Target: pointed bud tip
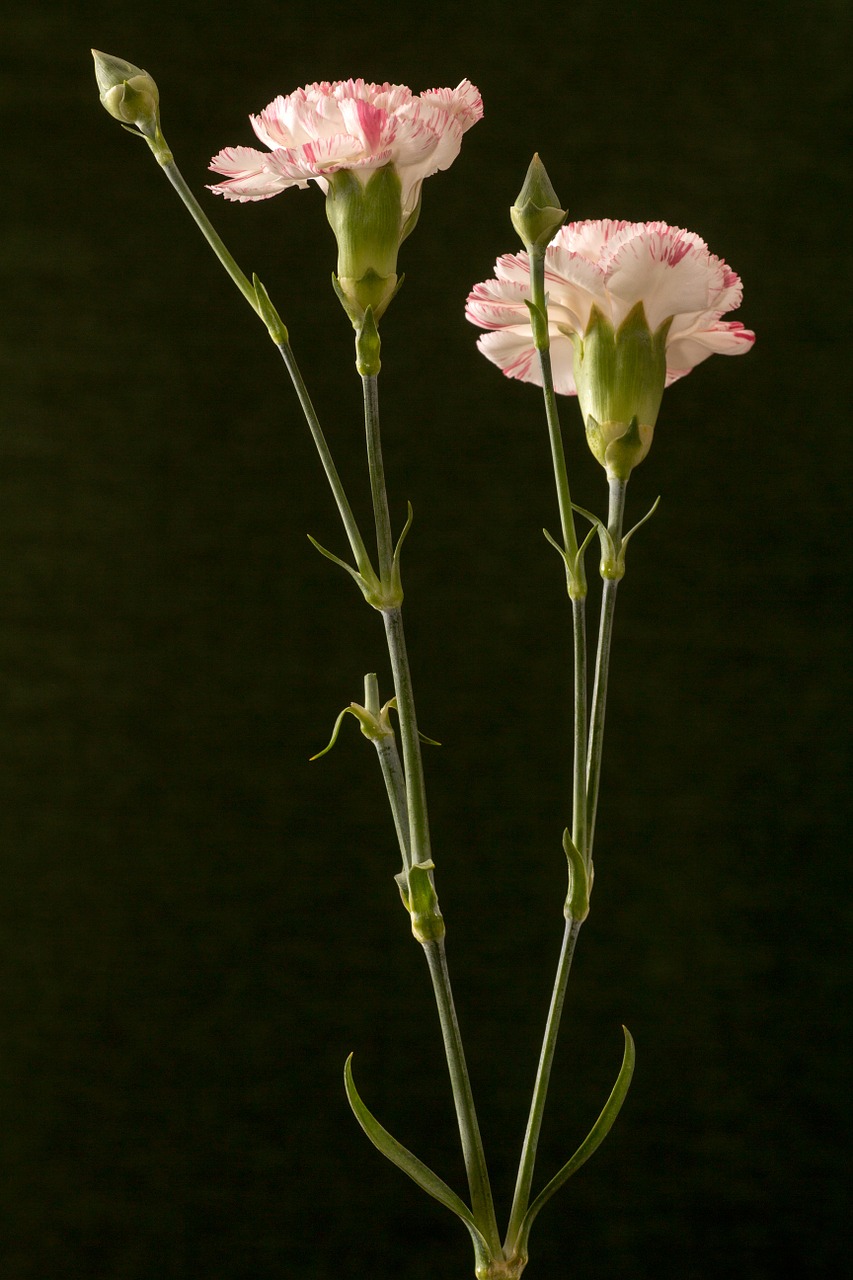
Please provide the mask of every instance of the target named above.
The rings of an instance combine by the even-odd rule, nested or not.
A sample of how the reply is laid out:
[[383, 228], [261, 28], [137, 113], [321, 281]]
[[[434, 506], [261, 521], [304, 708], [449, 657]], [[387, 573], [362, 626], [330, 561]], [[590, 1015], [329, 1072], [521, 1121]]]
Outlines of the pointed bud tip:
[[516, 202], [517, 207], [529, 202], [540, 208], [560, 208], [560, 201], [538, 152], [535, 152], [528, 168], [523, 185]]
[[566, 217], [566, 211], [561, 208], [559, 199], [537, 151], [531, 161], [523, 184], [515, 203], [510, 210], [512, 224], [527, 249], [544, 249], [559, 229]]
[[153, 78], [143, 69], [120, 58], [92, 49], [96, 79], [102, 104], [108, 113], [125, 125], [133, 126], [151, 140], [159, 135], [159, 92]]
[[93, 48], [91, 52], [95, 65], [96, 78], [100, 92], [104, 93], [136, 76], [147, 76], [146, 72], [137, 66], [125, 60]]

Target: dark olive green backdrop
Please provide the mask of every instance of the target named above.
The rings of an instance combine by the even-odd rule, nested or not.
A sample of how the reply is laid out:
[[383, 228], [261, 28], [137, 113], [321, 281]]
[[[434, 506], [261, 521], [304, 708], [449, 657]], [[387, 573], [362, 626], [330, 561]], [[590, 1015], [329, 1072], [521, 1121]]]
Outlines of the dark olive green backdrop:
[[[427, 758], [440, 892], [464, 1033], [499, 1202], [506, 1212], [561, 930], [567, 785], [567, 606], [559, 563], [540, 533], [557, 522], [539, 395], [483, 361], [461, 311], [466, 293], [515, 242], [506, 213], [537, 148], [573, 217], [658, 218], [697, 230], [745, 279], [743, 318], [759, 339], [743, 360], [713, 359], [667, 393], [653, 450], [628, 491], [634, 519], [661, 493], [661, 509], [633, 546], [619, 607], [593, 912], [581, 938], [541, 1148], [539, 1178], [551, 1176], [597, 1115], [619, 1063], [623, 1020], [639, 1046], [634, 1090], [607, 1144], [544, 1212], [534, 1233], [530, 1280], [762, 1280], [836, 1276], [841, 1254], [842, 940], [847, 907], [842, 708], [848, 416], [839, 394], [848, 345], [840, 261], [844, 4], [560, 3], [374, 6], [140, 0], [134, 5], [51, 1], [7, 12], [0, 47], [4, 164], [0, 408], [0, 630], [2, 645], [0, 1270], [5, 1280], [430, 1280], [470, 1275], [469, 1241], [459, 1225], [375, 1153], [352, 1120], [342, 1090], [343, 1059], [353, 1049], [362, 1094], [391, 1130], [462, 1190], [452, 1110], [425, 967], [397, 898], [393, 834], [373, 753], [349, 720], [333, 755], [307, 763], [371, 669], [389, 686], [381, 626], [346, 577], [314, 553], [305, 534], [342, 551], [335, 512], [284, 370], [264, 332], [211, 255], [146, 149], [99, 108], [88, 51], [92, 44], [143, 65], [159, 80], [165, 132], [188, 179], [245, 269], [258, 271], [281, 310], [359, 513], [369, 512], [351, 334], [328, 285], [335, 252], [317, 189], [234, 207], [203, 192], [208, 158], [223, 146], [253, 143], [247, 115], [307, 81], [360, 76], [423, 88], [474, 80], [486, 107], [453, 169], [427, 182], [420, 225], [401, 253], [407, 283], [383, 323], [383, 413], [394, 520], [416, 509], [405, 559], [406, 608], [422, 726], [444, 744]], [[577, 500], [602, 510], [604, 478], [585, 450], [575, 403], [564, 404]]]

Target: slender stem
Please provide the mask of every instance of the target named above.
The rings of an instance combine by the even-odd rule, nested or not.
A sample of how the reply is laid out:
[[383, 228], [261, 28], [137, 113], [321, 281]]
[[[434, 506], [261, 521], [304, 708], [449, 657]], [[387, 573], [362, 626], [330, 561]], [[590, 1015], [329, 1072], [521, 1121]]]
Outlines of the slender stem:
[[587, 737], [588, 733], [587, 712], [587, 659], [585, 597], [572, 599], [574, 655], [574, 722], [572, 839], [579, 852], [584, 856], [587, 839], [586, 782]]
[[259, 316], [260, 314], [256, 293], [252, 284], [240, 269], [202, 209], [180, 172], [169, 149], [159, 151], [152, 146], [167, 176], [221, 263], [235, 284]]
[[[369, 569], [370, 561], [314, 408], [288, 342], [276, 342], [291, 378], [332, 490], [358, 568], [363, 573]], [[254, 286], [242, 271], [207, 217], [182, 175], [165, 140], [161, 136], [148, 142], [163, 170], [227, 273], [257, 314], [264, 319]]]
[[448, 973], [444, 939], [423, 944], [435, 992], [469, 1185], [472, 1213], [494, 1255], [500, 1254], [500, 1242], [491, 1190], [473, 1097]]
[[512, 1257], [529, 1201], [537, 1149], [546, 1100], [550, 1075], [559, 1029], [566, 989], [576, 942], [581, 926], [581, 921], [566, 920], [562, 944], [537, 1073], [530, 1113], [526, 1130], [504, 1251], [507, 1257]]
[[[443, 937], [423, 943], [435, 995], [447, 1061], [475, 1220], [492, 1248], [499, 1251], [499, 1238], [484, 1151], [452, 993]], [[432, 862], [426, 793], [413, 687], [400, 605], [382, 610], [392, 669], [402, 745], [408, 815], [410, 860], [413, 865]], [[378, 400], [378, 383], [376, 375], [363, 376], [366, 439], [381, 579], [389, 583], [393, 552], [381, 443]]]
[[431, 847], [426, 792], [411, 673], [408, 657], [401, 608], [383, 610], [383, 616], [392, 670], [400, 728], [409, 818], [410, 847], [413, 863], [431, 861]]
[[[565, 550], [574, 563], [578, 548], [561, 430], [554, 386], [550, 354], [547, 322], [542, 332], [536, 334], [537, 347], [543, 378], [543, 391], [549, 435]], [[531, 301], [543, 314], [546, 310], [544, 280], [544, 253], [530, 252]]]
[[[587, 690], [586, 614], [585, 609], [586, 584], [583, 565], [579, 555], [550, 357], [548, 325], [534, 316], [532, 320], [542, 375], [544, 399], [567, 564], [569, 591], [572, 603], [574, 687], [573, 733], [572, 840], [582, 853], [586, 842]], [[505, 1257], [513, 1257], [529, 1202], [537, 1150], [568, 979], [581, 922], [567, 918], [555, 979], [520, 1160], [508, 1231], [504, 1248]], [[544, 254], [529, 253], [532, 301], [541, 315], [547, 316], [544, 286]]]
[[[601, 613], [590, 724], [587, 775], [587, 860], [591, 859], [598, 799], [601, 766], [610, 654], [619, 577], [605, 577], [602, 592]], [[626, 486], [627, 481], [610, 476], [609, 480], [610, 490], [608, 520], [608, 528], [617, 558], [621, 548]]]
[[367, 450], [376, 534], [380, 579], [384, 582], [389, 581], [393, 555], [393, 545], [381, 443], [378, 397], [378, 377], [374, 374], [362, 377]]
[[407, 872], [411, 865], [411, 857], [409, 823], [404, 774], [395, 739], [389, 736], [375, 740], [376, 747], [393, 817], [404, 868]]
[[310, 430], [325, 473], [331, 488], [354, 556], [359, 569], [363, 574], [370, 569], [369, 556], [329, 449], [327, 442], [289, 343], [282, 342], [276, 344], [289, 374]]

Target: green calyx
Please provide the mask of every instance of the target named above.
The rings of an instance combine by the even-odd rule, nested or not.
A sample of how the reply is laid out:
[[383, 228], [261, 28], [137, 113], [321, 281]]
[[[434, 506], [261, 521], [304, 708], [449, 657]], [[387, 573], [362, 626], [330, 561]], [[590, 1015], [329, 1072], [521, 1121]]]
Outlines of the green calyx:
[[159, 92], [153, 78], [144, 70], [120, 58], [92, 50], [101, 103], [110, 114], [124, 125], [135, 128], [148, 139], [154, 140], [160, 137], [159, 109]]
[[565, 219], [566, 211], [561, 208], [559, 200], [539, 155], [535, 153], [528, 169], [524, 183], [515, 203], [510, 210], [512, 224], [528, 251], [543, 250], [548, 245]]
[[355, 328], [362, 322], [368, 307], [372, 309], [375, 320], [379, 320], [399, 287], [396, 270], [399, 246], [415, 226], [420, 204], [407, 218], [403, 216], [400, 179], [395, 167], [389, 164], [371, 173], [366, 182], [362, 182], [355, 170], [342, 170], [330, 176], [326, 204], [327, 217], [337, 239], [338, 251], [337, 277], [333, 280], [335, 289]]
[[653, 334], [649, 328], [642, 302], [638, 302], [616, 330], [597, 307], [593, 307], [586, 331], [582, 337], [569, 331], [575, 346], [574, 375], [590, 448], [610, 476], [626, 481], [635, 466], [644, 459], [650, 448], [666, 380], [666, 340], [671, 320], [667, 319]]

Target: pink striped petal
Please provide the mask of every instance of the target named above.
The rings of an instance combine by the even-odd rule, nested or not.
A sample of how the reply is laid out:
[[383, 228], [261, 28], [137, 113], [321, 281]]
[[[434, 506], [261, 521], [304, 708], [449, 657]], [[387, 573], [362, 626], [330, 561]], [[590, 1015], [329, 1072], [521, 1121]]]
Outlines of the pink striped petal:
[[267, 199], [294, 185], [306, 186], [306, 181], [271, 170], [269, 164], [272, 155], [249, 148], [225, 148], [210, 163], [211, 170], [226, 177], [227, 181], [209, 186], [210, 190], [233, 201], [245, 202]]
[[[353, 80], [315, 83], [275, 99], [250, 120], [257, 137], [271, 150], [266, 163], [211, 188], [233, 199], [263, 198], [313, 178], [324, 190], [328, 185], [323, 175], [345, 167], [366, 173], [392, 162], [399, 171], [403, 190], [401, 219], [404, 223], [417, 205], [423, 178], [450, 166], [458, 154], [463, 133], [482, 117], [482, 102], [476, 88], [465, 79], [454, 89], [431, 89], [417, 98], [407, 86]], [[212, 168], [227, 154], [247, 150], [239, 148], [220, 153]], [[260, 172], [271, 175], [265, 180], [257, 176]]]
[[[667, 385], [713, 354], [741, 354], [751, 347], [755, 336], [739, 322], [722, 322], [721, 316], [741, 304], [741, 280], [723, 260], [710, 253], [699, 235], [659, 222], [643, 223], [599, 220], [569, 224], [560, 229], [546, 252], [545, 275], [554, 368], [561, 368], [558, 390], [573, 394], [571, 333], [583, 336], [594, 304], [616, 328], [635, 305], [642, 301], [649, 325], [655, 331], [666, 319], [671, 321], [667, 334]], [[529, 266], [526, 253], [499, 257], [495, 268], [496, 278], [473, 287], [466, 306], [467, 319], [491, 332], [479, 340], [481, 349], [510, 376], [538, 381], [520, 337], [529, 333], [521, 309], [529, 295]], [[502, 345], [499, 336], [503, 329], [514, 335]]]

